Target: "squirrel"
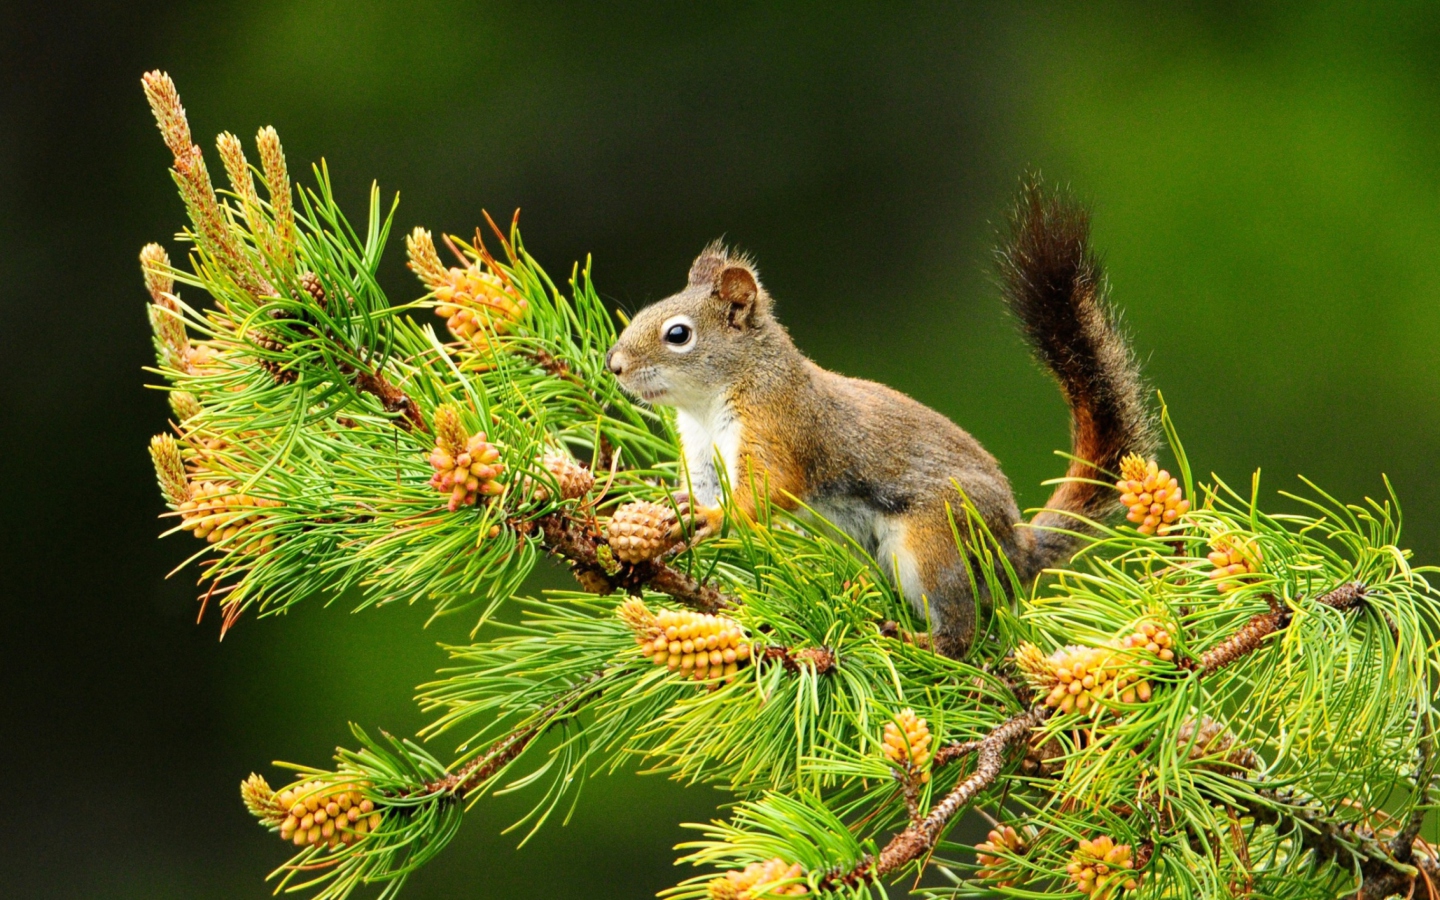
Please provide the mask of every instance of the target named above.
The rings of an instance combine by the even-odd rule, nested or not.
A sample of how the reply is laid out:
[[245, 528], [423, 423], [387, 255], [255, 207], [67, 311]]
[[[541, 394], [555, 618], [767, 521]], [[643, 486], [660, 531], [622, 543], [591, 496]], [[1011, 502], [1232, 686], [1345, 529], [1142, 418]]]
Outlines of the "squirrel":
[[673, 407], [690, 484], [674, 498], [698, 541], [723, 526], [721, 464], [735, 510], [753, 517], [759, 490], [771, 504], [791, 511], [803, 504], [847, 534], [868, 552], [921, 615], [929, 614], [934, 650], [956, 659], [965, 655], [974, 636], [978, 604], [991, 602], [971, 560], [962, 560], [951, 521], [964, 522], [958, 484], [1019, 576], [1027, 582], [1069, 559], [1083, 542], [1086, 525], [1120, 508], [1114, 491], [1098, 483], [1128, 453], [1151, 455], [1155, 434], [1137, 364], [1106, 300], [1106, 284], [1089, 240], [1089, 212], [1067, 195], [1024, 183], [998, 256], [1001, 291], [1037, 356], [1056, 378], [1071, 411], [1072, 459], [1064, 480], [1026, 527], [999, 463], [975, 438], [939, 413], [884, 385], [827, 371], [804, 356], [779, 322], [752, 261], [715, 241], [692, 263], [686, 288], [637, 312], [605, 357], [622, 388], [647, 403]]

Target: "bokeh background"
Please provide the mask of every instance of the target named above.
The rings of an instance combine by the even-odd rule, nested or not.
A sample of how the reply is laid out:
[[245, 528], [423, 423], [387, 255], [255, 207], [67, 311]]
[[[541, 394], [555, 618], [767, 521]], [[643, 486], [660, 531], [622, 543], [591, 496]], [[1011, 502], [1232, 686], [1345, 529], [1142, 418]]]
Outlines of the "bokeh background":
[[[1406, 502], [1408, 538], [1420, 562], [1440, 563], [1440, 10], [1435, 4], [1132, 5], [610, 4], [408, 2], [8, 3], [0, 33], [0, 528], [0, 767], [5, 785], [0, 844], [0, 895], [29, 898], [262, 898], [262, 877], [286, 852], [243, 813], [235, 789], [242, 776], [276, 758], [323, 764], [351, 721], [407, 734], [421, 725], [411, 691], [444, 661], [436, 642], [461, 639], [472, 623], [465, 615], [424, 626], [428, 609], [393, 607], [352, 615], [346, 601], [304, 604], [284, 619], [248, 620], [220, 644], [214, 619], [196, 624], [193, 578], [163, 576], [191, 550], [180, 538], [157, 542], [159, 502], [144, 448], [167, 419], [162, 396], [143, 387], [150, 351], [136, 251], [179, 228], [183, 216], [137, 78], [157, 66], [176, 77], [198, 138], [277, 125], [297, 173], [324, 156], [356, 215], [372, 178], [402, 198], [397, 224], [469, 233], [485, 208], [503, 216], [519, 205], [529, 246], [557, 273], [593, 253], [597, 281], [617, 307], [636, 308], [680, 286], [692, 254], [719, 234], [754, 252], [796, 340], [823, 365], [888, 382], [962, 422], [1001, 459], [1026, 505], [1041, 502], [1067, 437], [1063, 406], [1007, 324], [988, 276], [993, 231], [1021, 173], [1032, 168], [1090, 198], [1117, 299], [1197, 465], [1243, 487], [1260, 467], [1267, 496], [1305, 473], [1344, 499], [1380, 494], [1387, 473]], [[675, 882], [676, 822], [708, 818], [721, 794], [623, 774], [589, 783], [568, 827], [550, 827], [520, 851], [502, 830], [523, 809], [524, 797], [483, 803], [453, 846], [406, 889], [409, 900], [525, 896], [644, 897]], [[418, 293], [395, 242], [383, 278], [396, 297]]]

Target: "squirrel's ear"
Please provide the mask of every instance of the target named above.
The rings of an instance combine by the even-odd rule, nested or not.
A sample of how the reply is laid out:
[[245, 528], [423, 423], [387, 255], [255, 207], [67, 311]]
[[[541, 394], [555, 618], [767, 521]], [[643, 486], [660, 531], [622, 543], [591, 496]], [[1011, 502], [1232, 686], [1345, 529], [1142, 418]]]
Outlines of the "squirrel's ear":
[[738, 328], [753, 324], [758, 315], [764, 311], [765, 298], [753, 271], [747, 265], [731, 262], [719, 271], [714, 280], [714, 295], [728, 306], [728, 319], [731, 325]]
[[708, 245], [694, 261], [690, 270], [688, 278], [689, 284], [709, 287], [713, 287], [716, 283], [717, 276], [726, 263], [728, 255], [726, 248], [721, 241], [717, 240]]

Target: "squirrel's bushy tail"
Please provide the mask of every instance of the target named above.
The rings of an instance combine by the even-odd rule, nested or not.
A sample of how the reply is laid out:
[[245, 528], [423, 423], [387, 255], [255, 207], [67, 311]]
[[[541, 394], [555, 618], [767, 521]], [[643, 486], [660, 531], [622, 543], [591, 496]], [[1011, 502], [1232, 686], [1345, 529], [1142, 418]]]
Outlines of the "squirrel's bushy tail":
[[[1026, 181], [1013, 212], [1006, 242], [998, 253], [1004, 297], [1038, 356], [1058, 380], [1072, 414], [1072, 459], [1066, 478], [1111, 482], [1123, 456], [1133, 452], [1149, 459], [1155, 444], [1155, 429], [1138, 366], [1106, 300], [1106, 285], [1100, 263], [1089, 244], [1089, 212], [1066, 193], [1047, 191], [1037, 178]], [[1081, 539], [1048, 528], [1084, 532], [1083, 519], [1100, 520], [1120, 508], [1114, 487], [1071, 479], [1059, 485], [1025, 532], [1025, 559], [1015, 561], [1027, 579], [1046, 567], [1064, 563], [1079, 547]]]

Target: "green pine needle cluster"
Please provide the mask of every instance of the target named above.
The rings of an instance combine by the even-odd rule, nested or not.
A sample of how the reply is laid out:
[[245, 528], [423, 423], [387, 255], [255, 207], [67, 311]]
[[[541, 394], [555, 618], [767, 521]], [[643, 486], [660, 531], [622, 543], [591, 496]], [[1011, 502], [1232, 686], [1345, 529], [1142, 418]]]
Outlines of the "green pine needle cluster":
[[[1092, 540], [1064, 571], [1020, 585], [971, 508], [955, 510], [955, 538], [997, 602], [965, 661], [931, 652], [925, 622], [865, 555], [810, 513], [730, 514], [726, 533], [633, 566], [619, 563], [604, 540], [607, 517], [631, 500], [665, 503], [684, 479], [672, 419], [623, 395], [603, 363], [616, 328], [583, 267], [559, 286], [528, 255], [516, 227], [442, 241], [455, 256], [447, 266], [423, 230], [409, 240], [419, 299], [392, 302], [376, 279], [395, 213], [376, 190], [359, 229], [338, 208], [323, 163], [308, 188], [293, 186], [273, 129], [257, 136], [258, 168], [229, 134], [218, 144], [230, 187], [215, 189], [168, 76], [153, 72], [144, 78], [191, 221], [184, 266], [153, 244], [142, 254], [162, 388], [170, 392], [175, 421], [151, 446], [173, 530], [205, 537], [191, 558], [226, 628], [309, 599], [356, 591], [365, 605], [426, 602], [438, 613], [477, 604], [477, 637], [419, 690], [428, 746], [456, 746], [448, 765], [412, 741], [365, 735], [328, 770], [302, 769], [298, 783], [360, 784], [381, 815], [379, 827], [344, 839], [286, 811], [260, 778], [246, 782], [245, 800], [263, 823], [303, 848], [274, 873], [281, 886], [336, 900], [373, 883], [389, 898], [454, 836], [466, 812], [492, 790], [530, 790], [536, 803], [518, 826], [528, 836], [571, 805], [584, 778], [636, 761], [648, 771], [725, 788], [736, 798], [728, 820], [702, 825], [684, 860], [703, 869], [665, 896], [738, 900], [775, 896], [883, 897], [888, 883], [936, 896], [1230, 897], [1435, 896], [1436, 856], [1419, 838], [1435, 769], [1437, 597], [1402, 547], [1396, 498], [1346, 505], [1312, 486], [1282, 514], [1262, 510], [1258, 477], [1243, 494], [1216, 480], [1197, 482], [1173, 429], [1169, 441], [1190, 509], [1167, 535], [1077, 521]], [[748, 656], [698, 679], [650, 646], [665, 610], [714, 614], [744, 635]], [[932, 752], [915, 765], [890, 756], [883, 734], [904, 709], [923, 719]], [[946, 840], [952, 824], [972, 810], [1013, 831], [1013, 843], [977, 849]], [[545, 554], [575, 571], [583, 591], [515, 596]], [[468, 439], [499, 450], [493, 471], [460, 456]], [[1234, 550], [1241, 570], [1222, 574], [1209, 554]], [[456, 502], [434, 459], [461, 472]], [[491, 620], [499, 603], [519, 605], [518, 623]], [[566, 488], [580, 466], [589, 470], [583, 490]], [[1167, 656], [1144, 643], [1163, 631]]]

